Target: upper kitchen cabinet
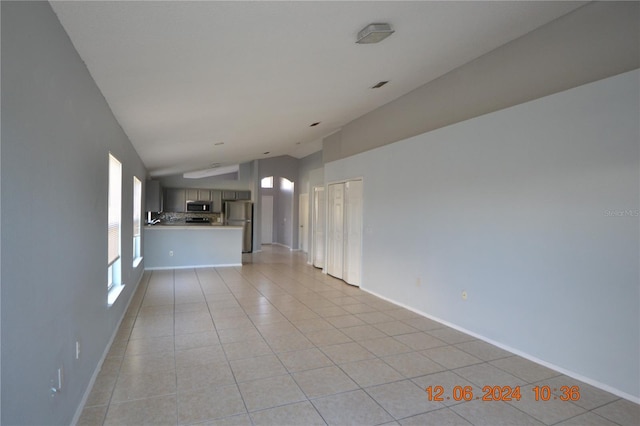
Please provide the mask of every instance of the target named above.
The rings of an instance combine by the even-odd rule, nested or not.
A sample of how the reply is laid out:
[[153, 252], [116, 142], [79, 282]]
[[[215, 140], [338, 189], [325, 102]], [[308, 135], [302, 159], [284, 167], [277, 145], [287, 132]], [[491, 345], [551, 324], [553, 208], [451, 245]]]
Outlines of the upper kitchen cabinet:
[[212, 212], [215, 213], [222, 213], [222, 191], [220, 190], [210, 190], [210, 195], [212, 203]]
[[223, 200], [251, 200], [251, 192], [249, 191], [223, 191], [222, 196]]
[[145, 205], [145, 211], [152, 212], [159, 212], [163, 211], [163, 204], [162, 189], [159, 181], [155, 180], [146, 180]]
[[186, 189], [185, 192], [185, 196], [187, 201], [200, 201], [199, 194], [198, 195], [199, 190], [197, 189]]
[[225, 200], [236, 200], [236, 191], [228, 191], [226, 190], [222, 192], [222, 199]]
[[186, 212], [186, 205], [187, 201], [200, 201], [211, 202], [212, 206], [211, 213], [223, 213], [223, 201], [242, 200], [251, 200], [251, 191], [235, 191], [208, 189], [186, 188], [166, 188], [164, 192], [164, 199], [163, 203], [165, 212]]
[[198, 192], [198, 201], [212, 201], [211, 194], [212, 191], [208, 189], [199, 189]]
[[167, 188], [164, 195], [164, 212], [185, 212], [186, 208], [186, 199], [187, 192], [185, 189]]
[[207, 189], [186, 189], [186, 201], [212, 201], [211, 196], [211, 190]]
[[251, 192], [249, 191], [236, 191], [236, 200], [251, 200]]

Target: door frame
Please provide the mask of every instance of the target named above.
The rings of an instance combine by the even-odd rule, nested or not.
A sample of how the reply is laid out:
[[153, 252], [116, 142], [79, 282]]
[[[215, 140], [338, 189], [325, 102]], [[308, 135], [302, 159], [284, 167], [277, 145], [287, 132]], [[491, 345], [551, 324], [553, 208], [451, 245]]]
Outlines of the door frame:
[[[362, 220], [361, 224], [362, 228], [360, 234], [360, 264], [358, 267], [360, 271], [360, 284], [361, 284], [363, 275], [363, 269], [362, 267], [364, 250], [364, 246], [363, 242], [364, 238], [365, 219], [364, 194], [365, 191], [364, 176], [353, 177], [325, 182], [325, 190], [328, 191], [329, 185], [336, 184], [344, 184], [350, 181], [360, 180], [362, 183]], [[328, 274], [328, 243], [329, 205], [329, 195], [327, 191], [325, 200], [326, 208], [326, 215], [325, 219], [326, 223], [325, 232], [325, 265], [323, 269], [323, 272]], [[344, 269], [344, 264], [345, 248], [343, 245], [343, 271]], [[344, 281], [344, 273], [343, 278], [339, 278]], [[343, 242], [346, 241], [343, 237]], [[354, 285], [348, 283], [344, 282], [350, 285]], [[359, 288], [361, 285], [357, 285]]]
[[298, 247], [300, 251], [308, 255], [309, 251], [309, 193], [299, 194], [298, 201]]
[[[343, 279], [344, 273], [344, 250], [345, 246], [344, 225], [344, 182], [335, 182], [327, 185], [327, 195], [326, 199], [327, 207], [327, 214], [326, 221], [327, 225], [326, 232], [326, 249], [325, 268], [328, 274], [339, 279]], [[338, 205], [340, 206], [340, 211], [339, 220], [335, 220], [336, 217], [335, 210]], [[336, 194], [337, 190], [343, 194], [339, 198]], [[339, 230], [339, 238], [336, 238], [336, 230]], [[336, 198], [340, 200], [339, 204], [335, 203]]]
[[[326, 213], [327, 205], [326, 201], [327, 187], [324, 185], [317, 185], [312, 188], [313, 197], [311, 199], [311, 243], [308, 263], [322, 270], [326, 274], [326, 242], [327, 238], [326, 231]], [[322, 225], [322, 229], [323, 229], [321, 238], [322, 240], [322, 262], [321, 266], [316, 265], [317, 251], [318, 218], [316, 216], [316, 211], [317, 207], [316, 200], [316, 193], [322, 191], [323, 204], [322, 202], [323, 210], [324, 210], [321, 215]]]
[[[364, 186], [363, 179], [353, 179], [345, 182], [344, 210], [345, 228], [343, 279], [349, 284], [360, 287], [362, 279], [362, 265], [364, 218]], [[356, 182], [358, 182], [359, 190], [359, 202], [355, 211], [354, 209], [354, 200], [349, 195]], [[352, 266], [352, 247], [356, 248], [357, 263]], [[359, 223], [359, 226], [352, 226], [354, 221], [354, 217], [358, 218], [355, 222]], [[352, 237], [356, 234], [356, 238]]]

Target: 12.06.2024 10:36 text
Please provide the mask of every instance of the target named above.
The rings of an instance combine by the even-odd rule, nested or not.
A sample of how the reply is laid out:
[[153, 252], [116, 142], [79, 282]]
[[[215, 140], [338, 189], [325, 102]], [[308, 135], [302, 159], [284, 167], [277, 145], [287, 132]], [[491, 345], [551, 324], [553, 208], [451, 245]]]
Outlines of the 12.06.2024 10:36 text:
[[[463, 401], [479, 400], [486, 401], [519, 401], [522, 397], [520, 386], [484, 386], [482, 389], [482, 397], [474, 395], [473, 386], [454, 386], [450, 396], [445, 396], [445, 391], [443, 386], [428, 386], [425, 390], [427, 393], [429, 401], [442, 402], [446, 400]], [[580, 399], [580, 391], [578, 386], [562, 386], [558, 389], [547, 386], [536, 386], [532, 388], [535, 401], [547, 401], [551, 400], [572, 401], [576, 401]], [[558, 392], [559, 389], [561, 395], [555, 395], [551, 392]]]

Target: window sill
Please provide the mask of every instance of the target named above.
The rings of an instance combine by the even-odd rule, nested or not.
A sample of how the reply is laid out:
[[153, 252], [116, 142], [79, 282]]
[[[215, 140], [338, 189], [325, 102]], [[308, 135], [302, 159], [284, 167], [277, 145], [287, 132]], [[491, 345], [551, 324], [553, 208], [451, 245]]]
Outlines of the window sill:
[[133, 268], [137, 268], [140, 263], [142, 262], [143, 258], [144, 257], [138, 257], [133, 260]]
[[120, 284], [118, 285], [114, 284], [108, 292], [108, 307], [111, 307], [115, 302], [121, 293], [125, 286], [124, 284]]

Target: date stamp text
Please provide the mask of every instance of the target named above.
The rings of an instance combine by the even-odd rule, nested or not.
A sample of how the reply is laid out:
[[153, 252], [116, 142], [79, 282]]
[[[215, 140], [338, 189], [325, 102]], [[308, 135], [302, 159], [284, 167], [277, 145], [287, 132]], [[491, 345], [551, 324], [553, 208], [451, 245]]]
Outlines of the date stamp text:
[[[455, 386], [450, 390], [445, 390], [444, 386], [437, 385], [435, 386], [429, 386], [425, 388], [428, 400], [436, 402], [453, 401], [469, 401], [473, 400], [490, 401], [520, 401], [523, 396], [520, 386], [484, 386], [479, 396], [472, 386]], [[562, 386], [558, 388], [554, 388], [544, 385], [531, 388], [532, 395], [535, 401], [548, 401], [552, 400], [569, 401], [576, 401], [580, 400], [580, 391], [579, 386]]]

